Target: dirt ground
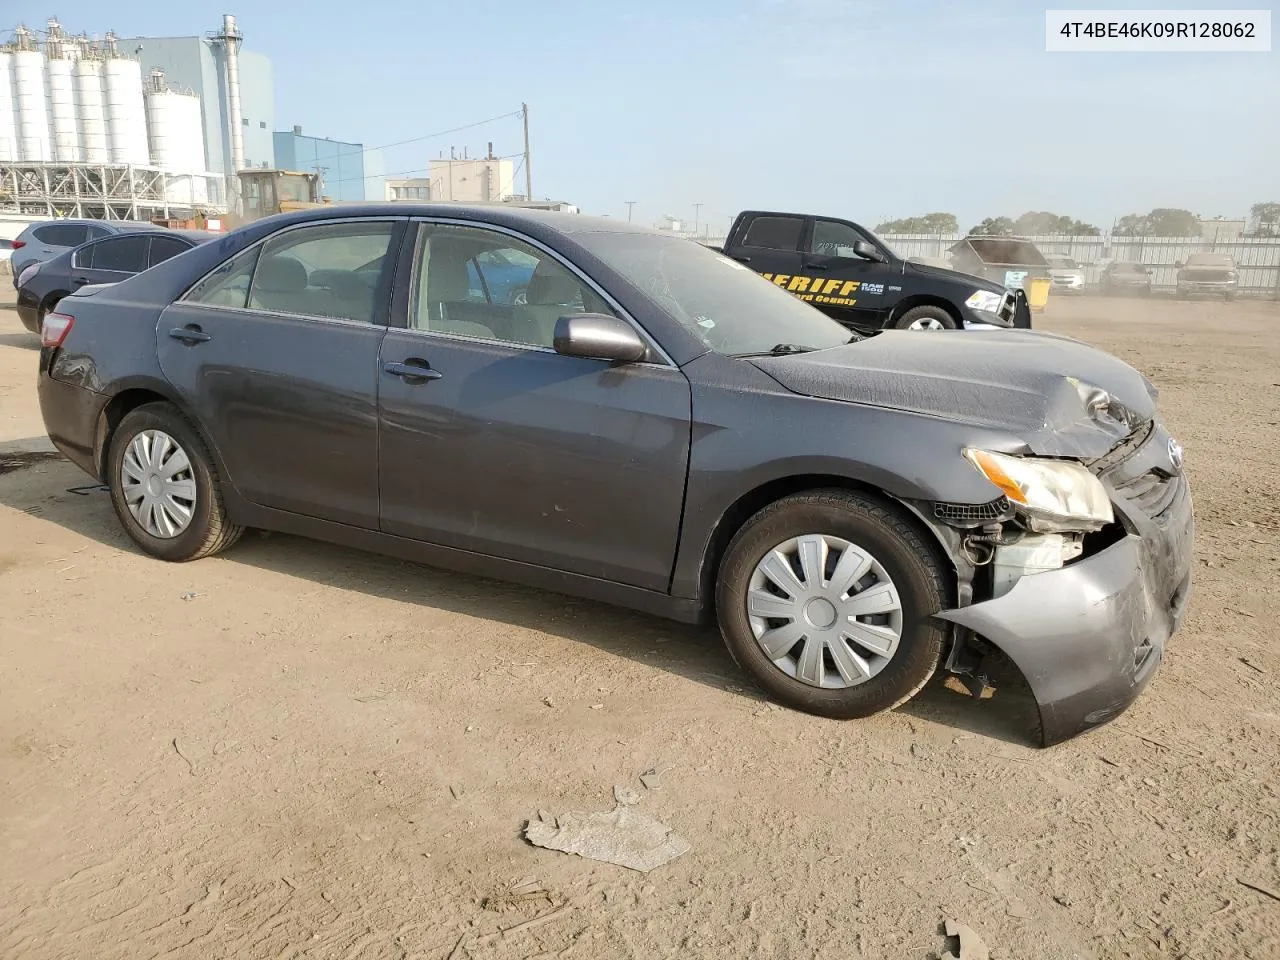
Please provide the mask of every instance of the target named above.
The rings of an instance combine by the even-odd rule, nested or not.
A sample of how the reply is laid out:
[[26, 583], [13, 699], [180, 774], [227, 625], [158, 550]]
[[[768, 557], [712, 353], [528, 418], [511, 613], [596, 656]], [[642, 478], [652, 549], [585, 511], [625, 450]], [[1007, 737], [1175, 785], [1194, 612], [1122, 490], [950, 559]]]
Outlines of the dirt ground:
[[[1280, 656], [1275, 631], [1280, 605], [1280, 304], [1054, 300], [1040, 324], [1105, 347], [1136, 365], [1161, 388], [1164, 415], [1185, 446], [1198, 510], [1198, 578], [1188, 621], [1147, 693], [1115, 723], [1046, 751], [1028, 744], [1029, 702], [1012, 687], [983, 702], [934, 684], [899, 712], [847, 724], [768, 707], [710, 631], [288, 537], [251, 535], [225, 556], [180, 566], [147, 559], [128, 543], [103, 494], [67, 462], [19, 452], [48, 450], [33, 392], [36, 347], [7, 310], [0, 318], [0, 958], [657, 958], [928, 958], [951, 948], [938, 929], [950, 917], [976, 928], [997, 958], [1280, 958]], [[638, 790], [640, 806], [690, 842], [690, 852], [648, 874], [530, 846], [520, 829], [537, 812], [610, 810], [615, 783]], [[660, 770], [657, 790], [640, 785], [639, 773]]]

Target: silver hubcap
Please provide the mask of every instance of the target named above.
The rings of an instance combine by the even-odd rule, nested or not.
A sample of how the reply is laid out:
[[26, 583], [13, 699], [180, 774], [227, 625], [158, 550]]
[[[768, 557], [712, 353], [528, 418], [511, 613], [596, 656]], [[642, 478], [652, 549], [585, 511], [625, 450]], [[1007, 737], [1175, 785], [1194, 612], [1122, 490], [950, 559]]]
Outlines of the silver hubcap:
[[908, 326], [907, 330], [928, 331], [940, 331], [946, 329], [942, 323], [936, 318], [921, 318], [914, 321]]
[[198, 493], [188, 456], [176, 441], [164, 431], [148, 430], [140, 433], [131, 440], [125, 452], [121, 468], [121, 482], [125, 501], [134, 519], [150, 536], [167, 539], [178, 536], [190, 525]]
[[813, 687], [844, 688], [860, 684], [878, 675], [894, 656], [901, 638], [903, 620], [901, 603], [895, 586], [882, 565], [867, 551], [843, 539], [810, 533], [781, 543], [764, 555], [751, 574], [747, 599], [749, 625], [762, 651], [782, 672]]

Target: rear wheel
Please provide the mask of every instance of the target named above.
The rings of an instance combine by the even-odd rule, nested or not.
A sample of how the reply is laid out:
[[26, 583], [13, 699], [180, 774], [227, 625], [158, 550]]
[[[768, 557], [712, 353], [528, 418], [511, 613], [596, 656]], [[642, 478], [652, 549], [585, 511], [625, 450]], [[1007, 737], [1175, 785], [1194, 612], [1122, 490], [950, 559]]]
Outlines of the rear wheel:
[[933, 546], [903, 517], [879, 500], [849, 491], [829, 490], [793, 495], [762, 509], [737, 532], [727, 551], [718, 578], [716, 603], [721, 632], [734, 659], [777, 699], [797, 709], [837, 719], [865, 717], [905, 703], [928, 682], [938, 666], [946, 628], [931, 616], [943, 607], [948, 591], [946, 574]]
[[112, 435], [107, 464], [107, 480], [114, 509], [130, 537], [148, 553], [163, 560], [179, 562], [203, 558], [232, 545], [242, 535], [242, 528], [229, 522], [219, 492], [215, 464], [198, 432], [173, 404], [158, 402], [142, 405], [126, 415]]
[[957, 324], [954, 318], [948, 311], [940, 307], [931, 305], [923, 305], [910, 309], [892, 320], [891, 325], [892, 329], [923, 331], [935, 331], [957, 329]]

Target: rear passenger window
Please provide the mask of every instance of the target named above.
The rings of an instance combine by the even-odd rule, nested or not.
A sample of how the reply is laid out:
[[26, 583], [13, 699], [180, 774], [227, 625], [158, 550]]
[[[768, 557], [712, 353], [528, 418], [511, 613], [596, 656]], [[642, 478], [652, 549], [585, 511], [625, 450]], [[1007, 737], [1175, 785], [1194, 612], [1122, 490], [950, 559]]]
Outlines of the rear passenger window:
[[753, 219], [749, 225], [742, 243], [745, 246], [792, 251], [797, 250], [804, 223], [803, 218], [793, 217], [760, 216]]
[[141, 272], [147, 265], [147, 251], [150, 238], [144, 235], [134, 235], [103, 240], [94, 244], [92, 269], [129, 273]]
[[43, 244], [51, 246], [72, 247], [78, 246], [88, 240], [88, 230], [86, 226], [81, 224], [63, 224], [53, 223], [38, 228], [33, 231], [35, 238]]
[[255, 246], [227, 260], [192, 288], [184, 298], [188, 302], [243, 309], [247, 302], [251, 278], [261, 247]]
[[377, 323], [384, 306], [377, 301], [384, 266], [395, 224], [389, 221], [315, 225], [286, 231], [266, 243], [253, 278], [249, 300], [249, 309], [306, 316], [341, 319], [364, 323]]

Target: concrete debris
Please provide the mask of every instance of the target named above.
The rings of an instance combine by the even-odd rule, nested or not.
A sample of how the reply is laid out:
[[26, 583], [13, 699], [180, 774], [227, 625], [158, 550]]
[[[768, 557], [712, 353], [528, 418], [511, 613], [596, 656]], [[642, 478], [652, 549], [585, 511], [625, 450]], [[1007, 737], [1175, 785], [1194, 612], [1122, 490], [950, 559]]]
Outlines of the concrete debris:
[[621, 784], [616, 784], [613, 789], [614, 797], [618, 804], [630, 806], [640, 803], [640, 796], [635, 790], [628, 786]]
[[658, 820], [620, 803], [613, 810], [593, 813], [567, 812], [551, 820], [540, 819], [528, 821], [524, 829], [524, 837], [535, 846], [578, 855], [588, 859], [611, 863], [646, 873], [691, 850], [690, 844]]
[[989, 951], [986, 945], [976, 932], [969, 927], [952, 919], [947, 919], [945, 923], [945, 932], [947, 937], [958, 939], [958, 955], [947, 951], [942, 956], [942, 960], [989, 960]]
[[644, 787], [648, 790], [658, 790], [660, 787], [661, 775], [655, 768], [651, 768], [641, 774], [639, 778]]

